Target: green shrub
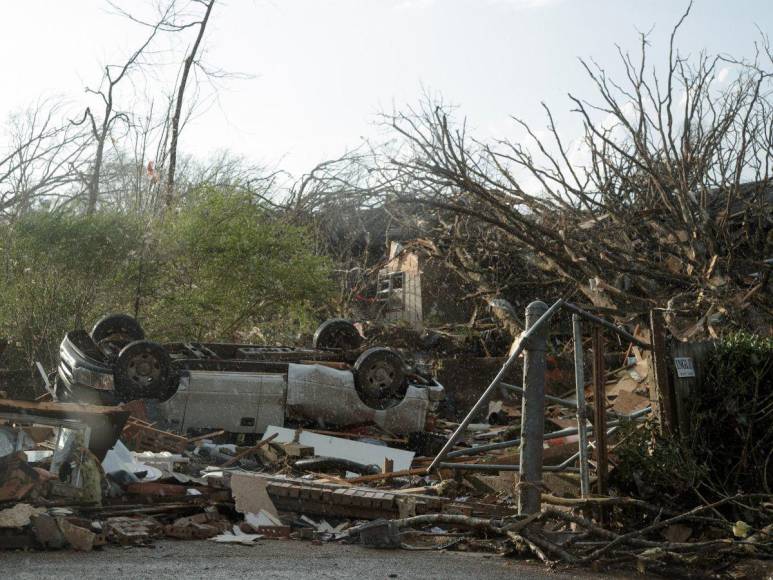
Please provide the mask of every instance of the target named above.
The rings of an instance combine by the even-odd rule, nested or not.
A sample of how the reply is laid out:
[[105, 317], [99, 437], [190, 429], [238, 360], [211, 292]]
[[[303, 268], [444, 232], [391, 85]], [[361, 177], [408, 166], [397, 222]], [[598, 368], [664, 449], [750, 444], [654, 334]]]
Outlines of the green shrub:
[[741, 332], [729, 336], [717, 342], [704, 364], [705, 374], [701, 389], [691, 397], [687, 413], [690, 420], [689, 431], [676, 437], [663, 437], [651, 423], [640, 429], [629, 428], [623, 435], [622, 442], [615, 449], [618, 465], [615, 475], [616, 482], [627, 491], [646, 495], [677, 498], [695, 488], [707, 496], [715, 498], [739, 493], [770, 493], [773, 486], [773, 339]]
[[706, 373], [702, 390], [693, 398], [689, 415], [692, 421], [688, 444], [707, 466], [706, 485], [721, 494], [765, 491], [769, 494], [773, 488], [773, 339], [741, 332], [729, 336], [718, 342], [712, 355], [706, 363]]
[[158, 273], [145, 315], [149, 327], [164, 337], [231, 340], [245, 335], [268, 340], [287, 340], [290, 335], [316, 325], [318, 312], [327, 305], [332, 294], [331, 265], [327, 259], [314, 253], [310, 237], [304, 229], [281, 223], [246, 195], [228, 194], [210, 189], [198, 191], [174, 216], [169, 216], [159, 234]]
[[131, 303], [132, 283], [142, 228], [136, 220], [120, 214], [103, 213], [90, 216], [34, 212], [2, 230], [0, 238], [0, 255], [2, 259], [2, 271], [0, 275], [0, 335], [10, 338], [13, 351], [22, 359], [15, 364], [30, 367], [37, 359], [48, 365], [55, 361], [59, 342], [66, 331], [87, 326], [104, 312], [127, 309]]
[[691, 490], [706, 474], [705, 469], [689, 447], [684, 445], [678, 438], [661, 435], [654, 421], [649, 421], [643, 425], [630, 424], [621, 429], [620, 439], [621, 443], [615, 447], [614, 454], [617, 461], [617, 467], [613, 475], [615, 482], [625, 493], [652, 499], [677, 501]]
[[59, 342], [67, 331], [79, 328], [88, 329], [103, 314], [117, 312], [137, 314], [149, 337], [158, 340], [239, 340], [261, 342], [287, 342], [314, 328], [327, 313], [332, 291], [330, 260], [316, 254], [307, 230], [285, 224], [247, 196], [209, 189], [195, 191], [179, 209], [161, 219], [149, 219], [129, 214], [102, 212], [89, 216], [67, 213], [32, 212], [13, 224], [0, 227], [0, 339], [11, 342], [1, 365], [12, 369], [31, 369], [38, 359], [49, 369], [56, 363]]

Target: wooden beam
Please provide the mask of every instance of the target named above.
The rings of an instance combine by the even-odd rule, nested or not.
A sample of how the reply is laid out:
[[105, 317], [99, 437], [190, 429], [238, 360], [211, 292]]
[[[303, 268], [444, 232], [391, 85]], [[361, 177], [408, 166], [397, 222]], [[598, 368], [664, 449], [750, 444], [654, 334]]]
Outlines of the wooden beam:
[[665, 434], [672, 434], [676, 432], [677, 427], [676, 402], [674, 390], [669, 378], [668, 365], [668, 358], [666, 350], [666, 332], [662, 311], [656, 310], [650, 310], [650, 324], [652, 349], [651, 354], [655, 388], [655, 406], [661, 432]]
[[[593, 325], [592, 331], [593, 373], [594, 401], [594, 436], [596, 443], [597, 481], [597, 491], [600, 496], [608, 496], [608, 457], [606, 433], [606, 376], [604, 356], [604, 338], [601, 326]], [[602, 506], [600, 510], [600, 521], [605, 524], [607, 517], [607, 510]]]
[[256, 445], [245, 450], [239, 453], [232, 458], [225, 462], [221, 467], [229, 467], [237, 462], [241, 459], [245, 457], [254, 453], [277, 437], [279, 433], [275, 433], [257, 443]]

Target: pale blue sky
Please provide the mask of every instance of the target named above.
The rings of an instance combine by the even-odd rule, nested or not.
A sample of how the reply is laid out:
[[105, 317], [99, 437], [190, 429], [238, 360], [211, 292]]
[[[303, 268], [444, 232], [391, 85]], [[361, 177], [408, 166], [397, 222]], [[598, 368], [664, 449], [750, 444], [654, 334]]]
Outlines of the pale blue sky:
[[[194, 121], [182, 138], [182, 149], [202, 156], [223, 147], [297, 174], [377, 133], [373, 124], [378, 111], [417, 103], [425, 89], [458, 106], [476, 134], [484, 138], [519, 135], [508, 118], [513, 113], [539, 126], [544, 125], [538, 102], [543, 99], [555, 110], [559, 124], [566, 120], [570, 106], [565, 93], [593, 94], [576, 58], [591, 56], [614, 72], [618, 70], [614, 43], [637, 50], [636, 32], [652, 29], [653, 57], [663, 61], [668, 33], [688, 3], [678, 0], [226, 0], [215, 5], [207, 38], [207, 62], [224, 69], [251, 74], [255, 78], [229, 81], [220, 92], [219, 103]], [[2, 117], [42, 95], [64, 95], [75, 110], [84, 106], [83, 86], [98, 83], [101, 62], [125, 59], [143, 32], [109, 11], [104, 0], [5, 0], [0, 21], [0, 50], [5, 57], [0, 109]], [[679, 46], [686, 52], [709, 51], [751, 57], [758, 28], [773, 35], [773, 0], [697, 0], [680, 36]], [[120, 1], [128, 9], [144, 4], [144, 0]]]

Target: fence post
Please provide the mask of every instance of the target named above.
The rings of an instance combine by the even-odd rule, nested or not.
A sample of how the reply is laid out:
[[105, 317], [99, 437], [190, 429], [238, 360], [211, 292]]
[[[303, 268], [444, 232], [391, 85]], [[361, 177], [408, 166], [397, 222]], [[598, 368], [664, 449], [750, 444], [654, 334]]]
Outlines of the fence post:
[[[606, 413], [606, 377], [604, 349], [604, 338], [601, 326], [593, 325], [592, 332], [593, 366], [594, 403], [595, 416], [594, 421], [594, 431], [596, 446], [597, 476], [597, 491], [600, 496], [606, 496], [608, 492], [608, 485], [607, 481], [608, 475], [607, 434]], [[607, 510], [605, 506], [599, 506], [600, 522], [607, 523]]]
[[650, 326], [651, 334], [650, 341], [652, 345], [651, 360], [653, 369], [655, 388], [656, 393], [654, 399], [657, 404], [657, 414], [661, 432], [671, 434], [676, 432], [678, 425], [674, 390], [669, 378], [666, 348], [666, 329], [662, 311], [656, 310], [650, 310]]
[[580, 480], [581, 494], [582, 498], [590, 497], [590, 486], [588, 456], [587, 423], [587, 410], [585, 398], [584, 362], [580, 315], [572, 314], [575, 378], [579, 448]]
[[[531, 514], [539, 511], [541, 506], [541, 497], [544, 421], [544, 403], [546, 366], [547, 324], [543, 326], [529, 338], [524, 351], [524, 393], [522, 401], [521, 437], [520, 452], [520, 476], [518, 506], [519, 514]], [[526, 322], [526, 332], [549, 308], [544, 302], [535, 301], [527, 305], [525, 318]]]

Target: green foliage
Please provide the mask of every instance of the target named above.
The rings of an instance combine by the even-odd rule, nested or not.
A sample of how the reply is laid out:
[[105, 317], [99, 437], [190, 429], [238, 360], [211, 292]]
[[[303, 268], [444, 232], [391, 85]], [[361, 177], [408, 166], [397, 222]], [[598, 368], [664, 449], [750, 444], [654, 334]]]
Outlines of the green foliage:
[[194, 193], [179, 210], [160, 219], [144, 222], [132, 214], [102, 212], [89, 216], [41, 211], [30, 213], [12, 225], [0, 226], [0, 337], [9, 337], [15, 360], [4, 359], [3, 366], [28, 370], [37, 359], [49, 368], [56, 362], [59, 342], [68, 330], [90, 327], [103, 313], [136, 311], [149, 336], [158, 340], [207, 339], [211, 340], [286, 341], [314, 327], [325, 314], [331, 295], [330, 263], [315, 253], [306, 230], [286, 225], [247, 196], [206, 189]]
[[117, 214], [107, 213], [90, 216], [36, 212], [1, 230], [0, 249], [2, 260], [2, 274], [0, 278], [0, 334], [12, 338], [23, 359], [19, 364], [30, 365], [37, 359], [49, 364], [55, 360], [59, 342], [65, 331], [85, 326], [106, 310], [123, 309], [129, 305], [131, 293], [129, 289], [135, 266], [135, 257], [139, 247], [141, 227], [137, 221]]
[[161, 333], [170, 337], [186, 336], [201, 339], [231, 339], [245, 335], [267, 338], [282, 335], [276, 328], [294, 331], [310, 326], [314, 314], [326, 304], [331, 295], [330, 266], [328, 260], [313, 254], [311, 240], [303, 229], [286, 225], [274, 219], [248, 196], [205, 189], [193, 195], [176, 216], [170, 217], [160, 234], [162, 272], [157, 282], [158, 292], [148, 312], [151, 323]]
[[660, 434], [656, 425], [651, 421], [643, 425], [627, 425], [621, 431], [621, 443], [616, 446], [614, 454], [618, 462], [614, 475], [616, 483], [626, 493], [642, 497], [657, 498], [661, 501], [668, 498], [675, 500], [687, 493], [705, 476], [705, 469], [689, 447], [685, 446], [678, 439]]
[[705, 460], [709, 476], [706, 483], [719, 493], [756, 492], [763, 490], [770, 493], [773, 488], [773, 338], [740, 332], [729, 336], [718, 342], [712, 356], [706, 363], [706, 375], [702, 391], [692, 399], [690, 440], [688, 445]]
[[731, 335], [717, 342], [712, 353], [704, 363], [705, 375], [701, 390], [692, 397], [688, 415], [691, 421], [689, 432], [677, 437], [661, 437], [652, 425], [626, 432], [621, 443], [614, 450], [619, 463], [615, 475], [618, 484], [627, 491], [646, 495], [677, 498], [696, 487], [711, 497], [721, 497], [738, 493], [770, 493], [773, 488], [773, 339], [741, 332]]

